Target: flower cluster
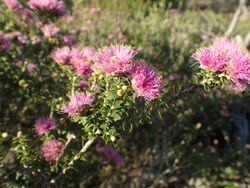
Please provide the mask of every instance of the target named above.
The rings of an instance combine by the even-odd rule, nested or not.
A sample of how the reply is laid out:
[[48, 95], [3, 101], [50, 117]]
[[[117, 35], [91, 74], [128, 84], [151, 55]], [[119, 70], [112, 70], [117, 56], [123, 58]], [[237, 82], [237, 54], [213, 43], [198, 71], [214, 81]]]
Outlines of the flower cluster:
[[47, 12], [51, 12], [57, 14], [58, 16], [62, 16], [66, 14], [65, 5], [63, 1], [59, 0], [30, 0], [28, 3], [28, 4], [31, 9], [44, 11]]
[[18, 10], [22, 7], [19, 1], [15, 0], [5, 0], [5, 4], [11, 9], [16, 10]]
[[63, 153], [64, 152], [64, 148], [63, 144], [59, 141], [55, 139], [51, 140], [50, 140], [45, 143], [42, 147], [42, 151], [43, 155], [47, 161], [52, 162], [56, 162]]
[[62, 112], [66, 113], [71, 116], [79, 115], [80, 114], [84, 112], [87, 108], [87, 107], [93, 103], [94, 99], [89, 93], [84, 93], [76, 92], [76, 93], [70, 96], [70, 101], [68, 105], [63, 106], [62, 111]]
[[39, 135], [42, 135], [47, 133], [52, 130], [56, 128], [56, 123], [54, 119], [48, 118], [41, 118], [36, 121], [34, 126], [35, 126], [36, 133]]
[[117, 76], [126, 76], [130, 77], [132, 81], [132, 85], [138, 97], [143, 97], [149, 101], [159, 98], [162, 92], [163, 87], [163, 83], [162, 79], [150, 65], [142, 61], [138, 62], [134, 60], [136, 52], [132, 47], [124, 45], [111, 45], [101, 49], [96, 53], [93, 48], [85, 48], [81, 49], [71, 48], [67, 46], [65, 47], [56, 49], [53, 53], [52, 56], [55, 61], [60, 64], [66, 64], [74, 67], [78, 75], [88, 75], [92, 73], [92, 69], [95, 71], [100, 71], [110, 75]]
[[92, 63], [95, 57], [95, 51], [93, 48], [87, 47], [81, 49], [75, 48], [71, 48], [67, 46], [64, 47], [60, 48], [59, 48], [55, 50], [52, 54], [52, 58], [55, 59], [53, 60], [59, 64], [66, 64], [74, 68], [77, 74], [80, 75], [88, 75], [92, 73]]
[[248, 54], [243, 50], [241, 46], [231, 39], [219, 38], [220, 39], [215, 39], [211, 45], [207, 47], [204, 47], [198, 50], [193, 56], [201, 65], [203, 69], [205, 69], [214, 72], [224, 73], [229, 76], [230, 79], [233, 83], [233, 87], [238, 90], [244, 90], [250, 83], [250, 58]]

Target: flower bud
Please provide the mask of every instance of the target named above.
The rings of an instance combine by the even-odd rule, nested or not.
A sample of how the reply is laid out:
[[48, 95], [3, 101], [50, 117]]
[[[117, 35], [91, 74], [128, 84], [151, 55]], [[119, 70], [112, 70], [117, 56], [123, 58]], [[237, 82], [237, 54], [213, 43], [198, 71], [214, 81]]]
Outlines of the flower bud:
[[18, 82], [19, 86], [24, 87], [25, 87], [26, 83], [27, 84], [25, 80], [21, 79], [23, 80], [21, 80]]
[[127, 86], [125, 85], [124, 85], [120, 88], [124, 91], [128, 90], [127, 89]]
[[111, 137], [110, 135], [110, 139], [113, 143], [116, 139], [116, 137], [112, 135]]
[[123, 91], [124, 90], [120, 89], [117, 91], [117, 95], [121, 97], [123, 95]]
[[103, 75], [101, 73], [98, 77], [99, 80], [102, 80], [103, 79]]
[[18, 131], [17, 133], [17, 137], [21, 137], [22, 135], [22, 131]]
[[7, 138], [8, 137], [8, 133], [7, 132], [3, 132], [5, 133], [2, 133], [2, 138]]

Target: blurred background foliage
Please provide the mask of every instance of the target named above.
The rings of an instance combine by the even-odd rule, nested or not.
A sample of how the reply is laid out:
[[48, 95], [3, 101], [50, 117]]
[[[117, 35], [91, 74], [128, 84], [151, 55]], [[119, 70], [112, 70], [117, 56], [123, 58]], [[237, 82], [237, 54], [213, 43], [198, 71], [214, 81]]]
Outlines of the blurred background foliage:
[[[200, 47], [216, 37], [223, 36], [231, 20], [238, 3], [237, 0], [130, 0], [123, 1], [119, 0], [76, 0], [72, 10], [72, 16], [68, 16], [59, 21], [60, 26], [72, 33], [77, 32], [78, 45], [98, 47], [105, 45], [120, 43], [128, 44], [137, 48], [139, 52], [138, 56], [147, 60], [158, 68], [165, 79], [168, 97], [163, 99], [162, 103], [168, 103], [152, 114], [152, 120], [134, 131], [132, 135], [124, 134], [118, 144], [117, 149], [125, 159], [125, 165], [118, 168], [99, 156], [92, 158], [88, 164], [82, 163], [75, 165], [77, 169], [71, 172], [59, 182], [58, 187], [169, 187], [177, 188], [190, 187], [243, 187], [250, 183], [249, 164], [250, 160], [249, 151], [250, 147], [248, 131], [249, 124], [241, 123], [250, 121], [250, 100], [249, 96], [236, 95], [227, 91], [215, 89], [208, 93], [201, 88], [192, 86], [196, 77], [195, 73], [198, 67], [190, 56]], [[249, 15], [241, 18], [232, 36], [245, 35], [250, 31]], [[17, 116], [7, 122], [19, 122], [21, 118]], [[31, 127], [34, 119], [25, 121]], [[97, 163], [97, 158], [102, 160], [102, 165]], [[1, 101], [5, 99], [1, 95]], [[33, 111], [31, 115], [38, 113]]]
[[[241, 105], [249, 102], [249, 97], [236, 96], [229, 92], [216, 90], [206, 93], [200, 88], [188, 90], [197, 69], [191, 57], [195, 50], [213, 38], [223, 36], [238, 5], [238, 0], [219, 0], [200, 1], [192, 0], [188, 1], [162, 0], [157, 1], [137, 0], [130, 1], [104, 0], [94, 0], [92, 1], [80, 1], [76, 11], [72, 11], [80, 18], [75, 20], [75, 26], [84, 29], [79, 39], [85, 45], [97, 46], [123, 42], [140, 49], [139, 56], [145, 58], [160, 69], [165, 78], [167, 86], [173, 97], [168, 100], [169, 109], [159, 109], [161, 115], [157, 114], [152, 124], [141, 127], [131, 136], [125, 135], [124, 141], [119, 147], [126, 160], [126, 164], [122, 169], [117, 169], [108, 165], [102, 168], [100, 172], [84, 183], [86, 187], [91, 186], [98, 178], [102, 187], [116, 187], [121, 185], [127, 187], [240, 187], [249, 182], [249, 148], [248, 142], [241, 143], [240, 127], [232, 120], [233, 113], [244, 114], [244, 118], [249, 118], [249, 105]], [[233, 35], [246, 35], [250, 29], [249, 17], [242, 17]], [[238, 111], [232, 112], [237, 105]], [[126, 137], [129, 137], [129, 141], [125, 142]], [[179, 94], [183, 90], [188, 92]]]

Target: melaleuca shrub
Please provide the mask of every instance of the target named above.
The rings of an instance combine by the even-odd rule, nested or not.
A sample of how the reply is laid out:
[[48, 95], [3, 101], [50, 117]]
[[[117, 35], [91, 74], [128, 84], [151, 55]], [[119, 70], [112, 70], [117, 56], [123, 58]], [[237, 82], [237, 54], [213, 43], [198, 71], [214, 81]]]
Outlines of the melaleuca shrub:
[[199, 49], [193, 56], [194, 59], [198, 61], [201, 66], [202, 72], [201, 70], [201, 75], [203, 78], [202, 83], [206, 89], [216, 86], [227, 87], [228, 89], [232, 89], [238, 91], [242, 91], [246, 89], [250, 83], [250, 57], [248, 53], [242, 46], [232, 39], [222, 38], [216, 38], [210, 46]]
[[[0, 22], [1, 31], [0, 36], [0, 72], [2, 84], [0, 88], [3, 93], [1, 97], [1, 125], [1, 131], [5, 133], [3, 139], [7, 148], [1, 145], [2, 157], [10, 152], [14, 162], [3, 158], [4, 174], [6, 183], [39, 185], [44, 181], [48, 184], [55, 181], [70, 169], [78, 159], [84, 159], [83, 153], [98, 140], [99, 144], [103, 141], [104, 146], [96, 145], [96, 151], [111, 159], [116, 165], [123, 165], [124, 159], [115, 151], [114, 147], [124, 131], [131, 131], [133, 127], [149, 119], [152, 108], [151, 104], [162, 96], [164, 84], [162, 78], [152, 66], [140, 59], [135, 58], [137, 50], [128, 45], [112, 45], [97, 49], [90, 47], [76, 47], [77, 32], [70, 30], [61, 29], [57, 21], [59, 19], [63, 20], [68, 11], [64, 2], [60, 0], [24, 1], [6, 1], [1, 6], [1, 10], [4, 10]], [[15, 168], [9, 172], [9, 166], [16, 164]], [[6, 125], [14, 125], [7, 132]], [[106, 143], [115, 145], [106, 145]], [[17, 179], [13, 178], [18, 175]]]

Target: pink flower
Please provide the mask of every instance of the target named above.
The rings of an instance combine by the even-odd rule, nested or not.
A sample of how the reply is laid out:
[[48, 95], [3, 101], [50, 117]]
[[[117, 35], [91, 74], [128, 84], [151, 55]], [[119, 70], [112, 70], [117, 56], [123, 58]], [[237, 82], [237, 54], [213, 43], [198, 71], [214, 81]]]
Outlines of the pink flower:
[[248, 54], [243, 50], [241, 46], [231, 39], [219, 38], [220, 39], [215, 39], [211, 45], [207, 47], [202, 48], [196, 52], [193, 56], [202, 66], [205, 69], [215, 72], [223, 72], [227, 74], [230, 78], [233, 83], [232, 88], [236, 88], [238, 90], [244, 90], [250, 82], [250, 58]]
[[66, 47], [58, 48], [52, 53], [52, 56], [53, 60], [59, 64], [68, 64], [70, 61], [72, 57], [71, 50], [68, 46], [64, 46]]
[[65, 5], [63, 1], [59, 0], [29, 0], [28, 5], [31, 9], [44, 11], [54, 13], [58, 15], [58, 16], [62, 16], [66, 14]]
[[17, 36], [18, 41], [22, 44], [24, 44], [28, 43], [28, 37], [24, 35], [20, 34]]
[[8, 38], [4, 35], [1, 35], [0, 33], [0, 53], [1, 51], [5, 51], [9, 50], [10, 46], [9, 47], [9, 42]]
[[31, 75], [32, 75], [34, 71], [35, 71], [39, 68], [38, 67], [36, 64], [30, 63], [27, 65], [27, 70], [30, 76]]
[[60, 30], [54, 23], [49, 23], [51, 24], [44, 25], [41, 29], [45, 37], [54, 37], [58, 34]]
[[106, 157], [108, 158], [114, 163], [118, 166], [120, 166], [124, 164], [125, 162], [122, 156], [115, 150], [113, 148], [111, 145], [101, 146], [97, 145], [96, 148], [97, 151], [102, 154]]
[[145, 98], [145, 99], [149, 101], [159, 98], [161, 95], [163, 87], [163, 82], [162, 78], [158, 75], [157, 74], [155, 70], [150, 66], [144, 62], [138, 62], [140, 63], [135, 63], [131, 70], [132, 82], [132, 86], [135, 91], [137, 95], [137, 96], [141, 96]]
[[66, 45], [70, 45], [71, 46], [77, 43], [77, 42], [74, 36], [69, 35], [65, 35], [63, 38], [63, 40]]
[[48, 133], [50, 131], [55, 129], [56, 127], [56, 123], [54, 119], [50, 118], [41, 118], [36, 121], [34, 126], [35, 126], [36, 133], [41, 136], [42, 135]]
[[75, 94], [69, 97], [70, 99], [70, 101], [68, 105], [64, 106], [63, 105], [62, 112], [66, 113], [70, 116], [73, 116], [78, 115], [82, 113], [93, 103], [94, 99], [91, 95], [92, 94], [86, 93], [87, 94], [83, 93], [77, 92]]
[[72, 53], [72, 58], [70, 62], [70, 63], [75, 69], [78, 75], [88, 75], [92, 73], [91, 65], [95, 57], [95, 50], [93, 48], [85, 47], [80, 50], [78, 49], [72, 49], [71, 55]]
[[22, 7], [19, 1], [15, 0], [5, 0], [5, 4], [11, 9], [16, 10], [18, 10]]
[[136, 53], [136, 51], [132, 48], [130, 46], [120, 45], [113, 45], [111, 46], [102, 48], [97, 55], [97, 59], [96, 61], [95, 68], [111, 74], [112, 73], [116, 74], [117, 75], [127, 73], [131, 67], [131, 64]]
[[226, 73], [227, 73], [234, 84], [234, 89], [239, 90], [244, 90], [250, 83], [250, 58], [246, 53], [234, 52], [232, 55], [231, 61], [228, 62], [228, 65], [226, 69]]
[[225, 70], [226, 64], [230, 59], [232, 49], [236, 49], [236, 44], [233, 42], [226, 40], [228, 39], [220, 38], [222, 39], [218, 39], [214, 40], [213, 44], [208, 47], [201, 48], [201, 49], [196, 52], [193, 56], [193, 58], [197, 60], [202, 66], [205, 69], [212, 71], [218, 71], [220, 72]]
[[87, 61], [92, 61], [92, 63], [95, 59], [96, 55], [96, 50], [93, 48], [89, 47], [85, 47], [83, 48], [82, 49], [82, 53], [84, 57], [85, 57]]
[[34, 17], [33, 16], [32, 12], [28, 9], [23, 9], [21, 12], [24, 17], [28, 20], [30, 20]]
[[19, 60], [16, 62], [16, 66], [19, 68], [21, 68], [22, 67], [24, 63], [23, 60]]
[[84, 80], [80, 81], [79, 87], [82, 89], [87, 88], [89, 85], [88, 81]]
[[59, 141], [55, 139], [51, 140], [50, 140], [45, 143], [42, 147], [42, 151], [43, 155], [47, 161], [52, 162], [56, 162], [63, 153], [64, 152], [64, 148], [63, 144]]
[[77, 57], [73, 57], [71, 60], [71, 64], [75, 69], [77, 74], [80, 75], [88, 75], [92, 73], [93, 72], [91, 68], [91, 66], [88, 62], [81, 58]]

